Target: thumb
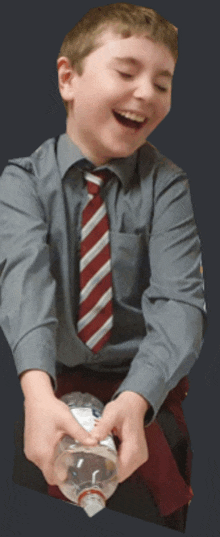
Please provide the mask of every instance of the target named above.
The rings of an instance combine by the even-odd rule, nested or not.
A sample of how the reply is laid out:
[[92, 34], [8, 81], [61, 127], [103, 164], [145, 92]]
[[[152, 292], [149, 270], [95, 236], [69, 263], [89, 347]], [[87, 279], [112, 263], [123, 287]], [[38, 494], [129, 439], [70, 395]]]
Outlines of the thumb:
[[114, 427], [115, 423], [115, 418], [114, 414], [108, 412], [104, 412], [100, 420], [96, 422], [96, 423], [90, 434], [92, 438], [96, 439], [98, 441], [104, 440], [111, 432]]
[[81, 443], [89, 446], [93, 446], [97, 444], [97, 440], [93, 436], [92, 438], [91, 433], [87, 432], [77, 421], [71, 414], [66, 422], [65, 432], [71, 437], [75, 440]]

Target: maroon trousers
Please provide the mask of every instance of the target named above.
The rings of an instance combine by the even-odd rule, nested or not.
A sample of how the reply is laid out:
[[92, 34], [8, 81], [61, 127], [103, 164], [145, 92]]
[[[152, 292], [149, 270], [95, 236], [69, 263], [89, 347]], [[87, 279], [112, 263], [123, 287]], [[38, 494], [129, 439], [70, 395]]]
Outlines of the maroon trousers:
[[[191, 452], [189, 438], [181, 404], [187, 394], [188, 388], [188, 381], [186, 377], [180, 381], [176, 388], [170, 392], [159, 412], [156, 420], [150, 425], [145, 428], [145, 432], [149, 450], [149, 460], [140, 467], [125, 483], [130, 486], [132, 490], [146, 488], [149, 492], [162, 520], [167, 520], [174, 514], [178, 515], [183, 510], [187, 511], [187, 506], [193, 496], [190, 485], [191, 467]], [[123, 379], [113, 374], [94, 373], [82, 366], [75, 368], [63, 367], [62, 373], [58, 374], [57, 381], [58, 385], [56, 394], [59, 398], [64, 394], [73, 391], [87, 392], [97, 397], [105, 404], [109, 401]], [[67, 500], [56, 486], [48, 486], [48, 494], [54, 497]], [[118, 491], [108, 500], [107, 505], [111, 508], [112, 503], [114, 508], [114, 500]], [[117, 488], [123, 490], [123, 483]], [[177, 527], [170, 525], [171, 528], [182, 530]]]

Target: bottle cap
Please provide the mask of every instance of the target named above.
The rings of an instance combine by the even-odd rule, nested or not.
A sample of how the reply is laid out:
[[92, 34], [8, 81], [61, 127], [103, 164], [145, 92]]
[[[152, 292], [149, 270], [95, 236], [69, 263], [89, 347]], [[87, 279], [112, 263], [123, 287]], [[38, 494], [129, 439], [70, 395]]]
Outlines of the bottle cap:
[[105, 508], [105, 502], [101, 495], [96, 493], [87, 493], [83, 498], [80, 503], [80, 504], [83, 508], [88, 516], [91, 517], [98, 513], [100, 511], [104, 508]]

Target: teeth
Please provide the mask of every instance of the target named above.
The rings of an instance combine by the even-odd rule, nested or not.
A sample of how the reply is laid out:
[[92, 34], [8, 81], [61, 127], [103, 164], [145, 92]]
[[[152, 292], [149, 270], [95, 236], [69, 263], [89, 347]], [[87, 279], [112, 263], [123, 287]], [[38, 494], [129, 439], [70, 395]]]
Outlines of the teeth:
[[144, 116], [136, 114], [137, 113], [122, 111], [117, 111], [118, 114], [126, 118], [140, 123], [144, 122], [146, 118]]

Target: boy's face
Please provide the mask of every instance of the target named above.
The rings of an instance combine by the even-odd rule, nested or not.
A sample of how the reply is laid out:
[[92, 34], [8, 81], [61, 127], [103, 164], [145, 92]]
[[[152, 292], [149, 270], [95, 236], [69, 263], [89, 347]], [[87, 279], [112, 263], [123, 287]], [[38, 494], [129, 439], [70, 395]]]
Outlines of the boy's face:
[[[175, 66], [174, 60], [169, 50], [165, 45], [156, 43], [145, 37], [136, 35], [128, 38], [123, 38], [111, 31], [103, 33], [101, 40], [101, 46], [85, 58], [81, 76], [74, 69], [71, 77], [61, 90], [62, 98], [69, 100], [69, 114], [67, 122], [67, 131], [71, 138], [82, 151], [96, 166], [104, 164], [114, 158], [126, 157], [130, 155], [143, 144], [149, 135], [166, 116], [170, 110], [172, 78]], [[68, 84], [68, 95], [65, 93]]]

